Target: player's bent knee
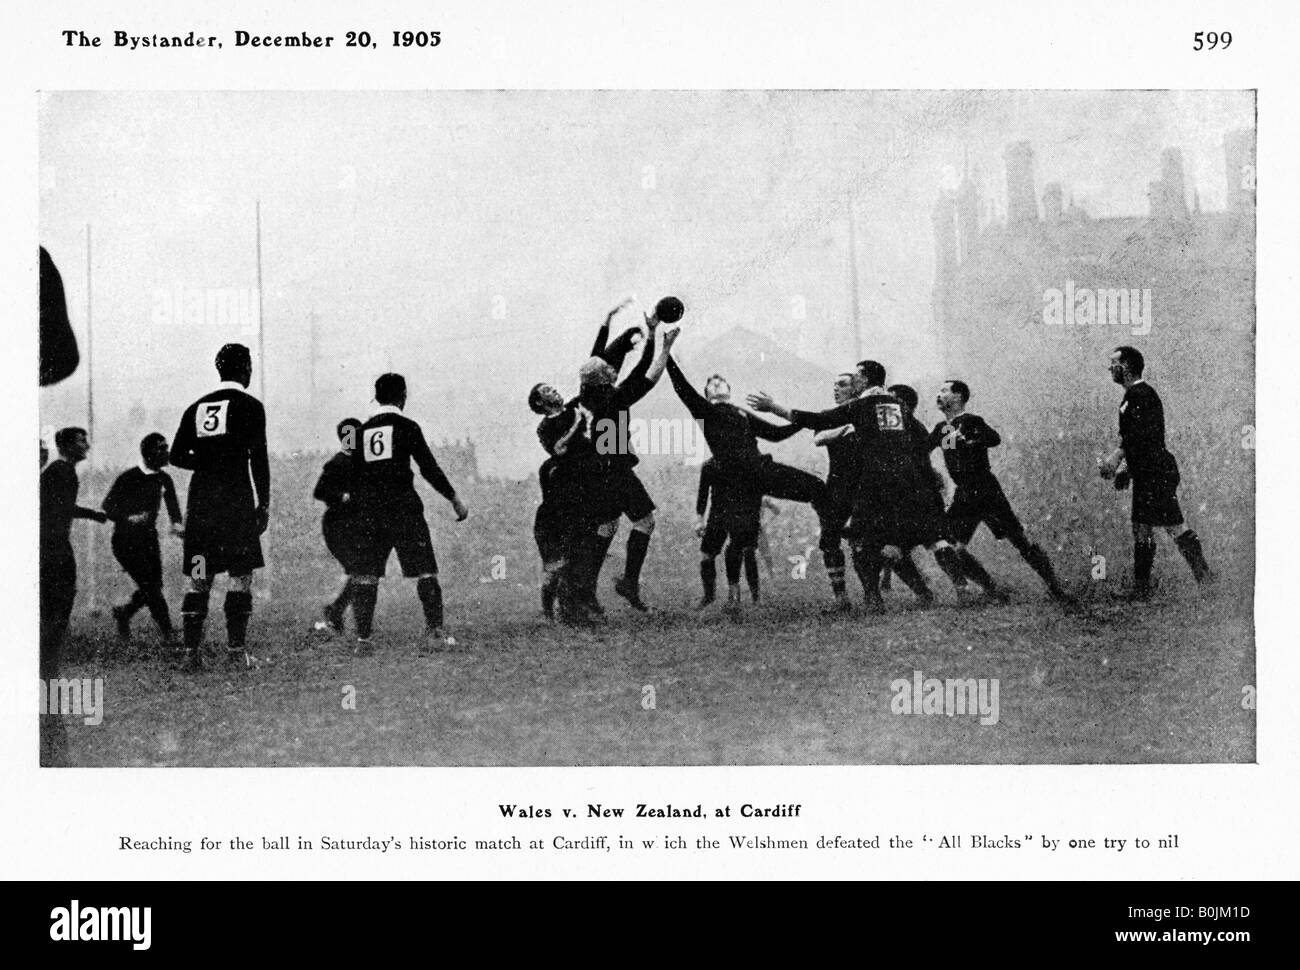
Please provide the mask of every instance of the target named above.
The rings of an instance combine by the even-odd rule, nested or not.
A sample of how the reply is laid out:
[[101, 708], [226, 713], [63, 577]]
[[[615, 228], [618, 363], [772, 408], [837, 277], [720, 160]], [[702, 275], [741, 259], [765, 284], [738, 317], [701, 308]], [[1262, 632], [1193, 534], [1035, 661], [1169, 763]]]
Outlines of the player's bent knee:
[[633, 522], [632, 525], [632, 530], [649, 535], [655, 530], [655, 518], [653, 512], [646, 516]]
[[616, 534], [619, 520], [615, 519], [601, 524], [597, 527], [596, 532], [598, 536], [605, 539], [613, 537]]
[[212, 585], [211, 580], [205, 577], [201, 578], [192, 576], [188, 579], [186, 593], [205, 594], [210, 592]]
[[230, 575], [229, 582], [230, 591], [245, 593], [251, 592], [252, 582], [252, 574], [244, 575]]

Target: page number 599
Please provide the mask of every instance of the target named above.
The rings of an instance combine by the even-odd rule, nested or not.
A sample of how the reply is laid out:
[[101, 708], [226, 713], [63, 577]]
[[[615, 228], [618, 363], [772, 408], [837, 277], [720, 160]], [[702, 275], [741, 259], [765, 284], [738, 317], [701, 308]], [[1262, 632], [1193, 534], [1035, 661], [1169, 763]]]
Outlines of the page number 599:
[[1210, 50], [1218, 48], [1225, 49], [1230, 46], [1233, 35], [1229, 32], [1211, 32], [1196, 32], [1194, 36], [1193, 51]]

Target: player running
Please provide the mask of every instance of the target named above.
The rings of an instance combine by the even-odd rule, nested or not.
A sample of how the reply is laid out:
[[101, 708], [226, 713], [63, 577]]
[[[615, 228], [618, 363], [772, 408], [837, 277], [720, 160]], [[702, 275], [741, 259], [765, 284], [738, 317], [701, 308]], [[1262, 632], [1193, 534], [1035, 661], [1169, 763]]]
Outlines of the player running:
[[150, 433], [140, 443], [141, 463], [117, 476], [102, 504], [105, 514], [115, 525], [111, 543], [114, 556], [137, 587], [127, 602], [114, 607], [112, 612], [120, 639], [124, 642], [131, 640], [131, 618], [141, 608], [146, 606], [162, 635], [165, 647], [174, 647], [175, 637], [168, 606], [162, 591], [162, 571], [159, 541], [156, 525], [160, 504], [165, 504], [173, 536], [183, 536], [183, 520], [173, 481], [165, 470], [169, 460], [168, 443], [162, 434]]
[[1145, 601], [1151, 594], [1151, 577], [1155, 553], [1154, 527], [1161, 527], [1171, 536], [1198, 583], [1212, 582], [1213, 575], [1207, 564], [1198, 535], [1185, 524], [1176, 494], [1180, 476], [1176, 460], [1165, 446], [1165, 423], [1162, 403], [1155, 389], [1143, 379], [1144, 357], [1136, 348], [1121, 345], [1110, 356], [1110, 373], [1113, 381], [1123, 386], [1125, 391], [1119, 410], [1119, 446], [1108, 456], [1098, 461], [1101, 478], [1113, 481], [1118, 490], [1132, 485], [1132, 528], [1134, 540], [1134, 580], [1132, 598]]
[[351, 601], [353, 590], [352, 578], [357, 568], [358, 543], [355, 462], [353, 457], [363, 422], [351, 416], [339, 422], [336, 428], [340, 449], [323, 467], [313, 493], [315, 499], [325, 504], [325, 511], [322, 517], [322, 532], [326, 547], [344, 571], [343, 585], [335, 598], [323, 610], [325, 628], [336, 634], [343, 632], [345, 612]]
[[949, 534], [957, 549], [963, 571], [992, 598], [1004, 602], [1009, 598], [967, 548], [982, 521], [996, 538], [1008, 540], [1043, 581], [1054, 600], [1069, 606], [1073, 601], [1059, 584], [1048, 556], [1040, 546], [1030, 541], [990, 467], [988, 450], [1001, 444], [1001, 436], [979, 416], [966, 411], [971, 389], [959, 379], [943, 383], [935, 401], [945, 419], [935, 425], [928, 438], [928, 448], [941, 447], [945, 465], [956, 489], [947, 511]]
[[253, 373], [249, 348], [233, 342], [222, 347], [214, 360], [221, 383], [186, 409], [172, 442], [171, 464], [193, 472], [188, 489], [182, 569], [189, 584], [181, 605], [187, 670], [196, 671], [203, 667], [200, 654], [213, 578], [224, 571], [230, 578], [224, 604], [227, 635], [226, 663], [229, 668], [252, 668], [252, 658], [245, 650], [246, 633], [252, 609], [252, 572], [264, 565], [260, 538], [269, 524], [270, 483], [265, 412], [262, 403], [246, 391]]
[[466, 519], [469, 512], [433, 456], [419, 424], [403, 414], [407, 401], [407, 383], [400, 374], [388, 373], [376, 379], [374, 397], [377, 406], [371, 417], [361, 425], [352, 459], [356, 489], [358, 545], [351, 599], [357, 633], [356, 655], [365, 656], [372, 652], [371, 636], [380, 578], [384, 575], [389, 556], [395, 549], [403, 575], [416, 580], [416, 591], [424, 613], [426, 629], [420, 644], [421, 655], [455, 646], [455, 639], [444, 634], [443, 596], [429, 530], [421, 500], [413, 485], [412, 461], [429, 484], [452, 505], [458, 522]]

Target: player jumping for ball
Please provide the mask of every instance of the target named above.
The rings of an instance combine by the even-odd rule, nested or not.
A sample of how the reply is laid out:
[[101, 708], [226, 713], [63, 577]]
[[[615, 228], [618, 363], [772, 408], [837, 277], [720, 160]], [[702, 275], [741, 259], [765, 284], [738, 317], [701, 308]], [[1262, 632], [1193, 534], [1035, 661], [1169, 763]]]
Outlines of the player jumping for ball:
[[1143, 380], [1144, 357], [1136, 348], [1121, 345], [1111, 354], [1109, 367], [1112, 380], [1126, 389], [1119, 410], [1119, 445], [1112, 453], [1097, 462], [1102, 479], [1113, 480], [1118, 490], [1132, 485], [1132, 529], [1134, 540], [1134, 581], [1132, 595], [1137, 600], [1149, 599], [1155, 552], [1154, 527], [1161, 527], [1171, 536], [1198, 584], [1213, 580], [1198, 535], [1185, 524], [1176, 493], [1180, 478], [1177, 462], [1165, 445], [1165, 423], [1162, 403], [1154, 388]]
[[202, 667], [200, 654], [213, 577], [227, 572], [230, 584], [224, 601], [227, 635], [227, 666], [249, 668], [253, 661], [244, 648], [252, 604], [252, 572], [264, 565], [260, 538], [269, 524], [270, 481], [264, 405], [246, 391], [253, 373], [249, 348], [234, 343], [224, 345], [215, 358], [216, 369], [221, 380], [217, 388], [186, 408], [172, 443], [171, 464], [193, 472], [188, 491], [182, 568], [189, 585], [182, 602], [183, 631], [188, 669], [197, 671]]
[[[719, 521], [729, 523], [730, 549], [735, 549], [735, 579], [733, 583], [728, 560], [729, 609], [739, 608], [739, 569], [747, 551], [757, 546], [763, 496], [807, 503], [819, 511], [825, 496], [825, 486], [816, 476], [780, 463], [759, 450], [758, 439], [776, 443], [790, 438], [801, 429], [795, 425], [777, 426], [732, 403], [730, 385], [722, 375], [712, 374], [705, 382], [703, 394], [695, 390], [674, 359], [668, 359], [668, 375], [678, 397], [694, 419], [701, 422], [703, 434], [714, 461], [713, 485], [715, 510], [720, 511]], [[701, 547], [702, 571], [704, 560], [716, 557], [717, 532], [704, 538], [713, 541]]]

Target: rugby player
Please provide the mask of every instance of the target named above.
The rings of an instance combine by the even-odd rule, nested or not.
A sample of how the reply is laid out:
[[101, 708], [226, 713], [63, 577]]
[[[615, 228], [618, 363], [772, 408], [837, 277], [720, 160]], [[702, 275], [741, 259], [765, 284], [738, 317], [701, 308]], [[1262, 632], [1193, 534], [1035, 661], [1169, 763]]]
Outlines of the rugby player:
[[201, 650], [213, 579], [222, 572], [228, 574], [229, 584], [224, 603], [227, 637], [226, 663], [229, 668], [252, 668], [252, 658], [244, 648], [252, 606], [252, 572], [264, 566], [261, 538], [269, 523], [270, 481], [264, 405], [247, 391], [252, 375], [251, 352], [242, 344], [230, 343], [222, 346], [215, 359], [220, 384], [186, 408], [172, 441], [171, 464], [192, 471], [187, 497], [182, 568], [189, 585], [182, 601], [183, 632], [188, 670], [202, 669]]
[[950, 380], [941, 385], [935, 401], [945, 419], [935, 425], [928, 438], [928, 451], [940, 446], [946, 468], [955, 488], [953, 499], [947, 510], [949, 535], [956, 546], [963, 571], [993, 599], [1005, 601], [1009, 598], [967, 548], [982, 521], [996, 538], [1007, 539], [1042, 580], [1053, 598], [1064, 605], [1072, 605], [1073, 601], [1059, 584], [1048, 556], [1040, 546], [1030, 541], [990, 467], [988, 449], [1001, 445], [1000, 435], [979, 416], [965, 410], [971, 394], [969, 386], [961, 380]]
[[457, 521], [465, 521], [469, 512], [433, 456], [419, 424], [403, 414], [407, 401], [407, 383], [400, 374], [388, 373], [376, 379], [374, 397], [377, 406], [371, 417], [360, 426], [353, 458], [356, 493], [358, 542], [351, 598], [357, 633], [356, 655], [363, 656], [372, 652], [371, 637], [379, 583], [391, 553], [395, 550], [404, 577], [416, 579], [416, 589], [427, 627], [419, 645], [422, 655], [455, 646], [455, 639], [444, 634], [443, 596], [429, 530], [421, 500], [413, 484], [412, 461], [429, 484], [452, 505]]
[[1101, 478], [1113, 481], [1118, 490], [1132, 485], [1131, 519], [1134, 542], [1134, 570], [1133, 599], [1144, 600], [1150, 597], [1155, 550], [1154, 527], [1162, 527], [1173, 540], [1198, 583], [1212, 582], [1213, 575], [1205, 559], [1199, 537], [1184, 521], [1176, 493], [1180, 478], [1177, 462], [1165, 446], [1165, 423], [1162, 403], [1155, 389], [1143, 379], [1144, 356], [1134, 347], [1120, 346], [1112, 352], [1109, 364], [1111, 379], [1125, 389], [1119, 409], [1119, 446], [1098, 462]]
[[[854, 498], [861, 471], [859, 442], [851, 424], [817, 432], [813, 439], [816, 446], [827, 449], [828, 473], [825, 481], [826, 497], [819, 519], [819, 545], [834, 600], [826, 612], [847, 612], [851, 607], [847, 594], [845, 576], [846, 560], [842, 546], [845, 530], [853, 511]], [[837, 376], [832, 389], [834, 403], [839, 406], [855, 398], [865, 387], [856, 373], [845, 372]]]
[[576, 552], [570, 579], [589, 608], [599, 610], [595, 595], [599, 573], [621, 516], [626, 515], [631, 522], [623, 575], [615, 582], [614, 590], [635, 609], [644, 612], [648, 609], [640, 597], [640, 576], [655, 525], [655, 504], [634, 470], [639, 459], [617, 431], [629, 425], [628, 410], [652, 389], [665, 369], [671, 348], [681, 329], [672, 325], [659, 334], [657, 352], [652, 355], [662, 301], [646, 319], [647, 333], [638, 365], [620, 382], [615, 368], [602, 356], [594, 355], [580, 369], [579, 405], [588, 413], [585, 431], [595, 447], [597, 471], [591, 492], [595, 521], [600, 523]]
[[830, 430], [852, 424], [859, 441], [861, 463], [850, 523], [854, 567], [863, 585], [867, 610], [878, 613], [885, 609], [878, 586], [882, 557], [890, 557], [893, 571], [925, 602], [933, 598], [915, 564], [900, 551], [918, 543], [929, 523], [926, 487], [918, 472], [912, 439], [905, 422], [903, 404], [885, 390], [885, 367], [869, 359], [858, 364], [858, 373], [866, 386], [861, 395], [834, 408], [817, 413], [790, 409], [763, 392], [748, 396], [748, 404], [757, 411], [774, 413], [794, 424], [814, 430]]
[[[778, 462], [758, 449], [758, 439], [776, 443], [791, 437], [801, 429], [795, 425], [779, 426], [760, 418], [731, 402], [731, 387], [724, 377], [715, 373], [706, 380], [703, 394], [695, 390], [674, 359], [669, 358], [667, 367], [670, 380], [677, 395], [693, 418], [699, 421], [714, 462], [714, 504], [721, 507], [721, 521], [730, 522], [729, 533], [736, 552], [737, 570], [747, 555], [745, 551], [757, 548], [763, 496], [809, 503], [817, 511], [825, 499], [825, 485], [814, 475]], [[740, 605], [738, 584], [729, 591], [729, 606], [734, 609]], [[752, 570], [757, 581], [756, 559]]]
[[322, 519], [322, 531], [326, 548], [344, 570], [343, 584], [337, 596], [323, 608], [324, 621], [328, 629], [337, 634], [343, 631], [344, 617], [353, 593], [352, 577], [356, 569], [357, 543], [355, 464], [353, 457], [362, 424], [359, 419], [350, 417], [341, 420], [335, 428], [341, 449], [324, 464], [312, 496], [326, 506]]
[[[61, 429], [53, 437], [58, 456], [41, 471], [39, 487], [40, 555], [39, 572], [40, 621], [39, 666], [40, 678], [47, 683], [58, 677], [61, 652], [76, 594], [76, 562], [70, 539], [71, 521], [80, 518], [103, 523], [107, 519], [103, 512], [77, 505], [79, 481], [74, 467], [88, 456], [90, 445], [85, 429], [70, 427]], [[42, 711], [40, 722], [40, 764], [45, 765], [63, 764], [65, 756], [66, 733], [60, 714]]]
[[168, 606], [162, 591], [162, 571], [159, 541], [156, 525], [160, 504], [165, 504], [174, 536], [183, 536], [183, 520], [173, 481], [165, 470], [169, 460], [168, 443], [162, 434], [150, 433], [140, 443], [141, 463], [117, 476], [102, 504], [104, 513], [115, 526], [111, 542], [114, 556], [137, 588], [126, 602], [113, 608], [112, 613], [121, 640], [129, 641], [131, 637], [131, 619], [140, 608], [147, 607], [168, 648], [173, 646], [175, 637]]
[[702, 610], [714, 602], [716, 594], [716, 558], [726, 545], [724, 565], [728, 588], [728, 609], [734, 611], [740, 600], [739, 585], [743, 563], [752, 599], [756, 604], [760, 598], [759, 578], [754, 553], [762, 498], [719, 475], [718, 459], [711, 457], [702, 463], [696, 505], [696, 534], [700, 539], [700, 572], [703, 594], [696, 608]]

